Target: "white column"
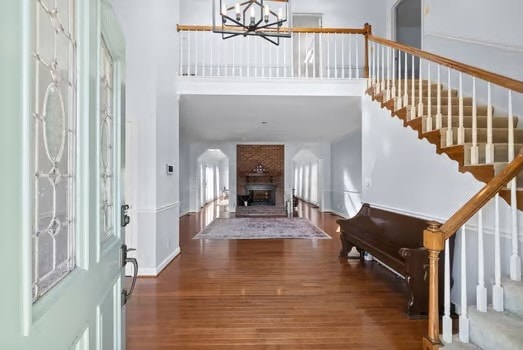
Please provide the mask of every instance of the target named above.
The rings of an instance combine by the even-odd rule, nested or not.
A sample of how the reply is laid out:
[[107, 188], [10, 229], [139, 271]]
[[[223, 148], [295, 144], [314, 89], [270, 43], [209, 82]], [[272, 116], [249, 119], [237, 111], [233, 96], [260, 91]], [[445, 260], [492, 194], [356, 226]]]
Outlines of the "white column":
[[469, 334], [470, 322], [468, 316], [467, 289], [467, 269], [466, 246], [466, 233], [465, 226], [462, 227], [461, 256], [461, 296], [460, 305], [461, 311], [459, 319], [459, 339], [465, 343], [469, 343]]
[[495, 283], [493, 286], [493, 296], [492, 301], [494, 310], [500, 312], [504, 312], [504, 292], [503, 288], [501, 284], [501, 252], [500, 243], [499, 202], [499, 194], [496, 194], [495, 199], [495, 249], [494, 253], [495, 269]]
[[476, 298], [477, 310], [481, 312], [487, 312], [487, 290], [485, 286], [484, 275], [484, 258], [483, 225], [483, 211], [481, 208], [478, 213], [478, 284], [476, 288]]

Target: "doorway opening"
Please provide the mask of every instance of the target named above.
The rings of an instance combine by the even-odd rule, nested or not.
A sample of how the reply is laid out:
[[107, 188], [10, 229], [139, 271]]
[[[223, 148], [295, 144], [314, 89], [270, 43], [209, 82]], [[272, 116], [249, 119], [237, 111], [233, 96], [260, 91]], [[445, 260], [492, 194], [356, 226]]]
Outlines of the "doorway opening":
[[211, 202], [218, 200], [218, 205], [228, 206], [229, 180], [229, 158], [219, 149], [209, 149], [198, 157], [198, 179], [197, 202], [200, 208]]

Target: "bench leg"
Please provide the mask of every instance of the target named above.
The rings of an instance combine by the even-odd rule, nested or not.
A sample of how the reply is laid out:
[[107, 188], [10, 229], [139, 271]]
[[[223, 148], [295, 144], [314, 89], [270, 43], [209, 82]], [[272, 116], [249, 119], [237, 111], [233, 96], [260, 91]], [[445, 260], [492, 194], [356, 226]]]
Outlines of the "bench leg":
[[349, 242], [345, 239], [343, 234], [341, 234], [340, 237], [342, 248], [340, 251], [340, 255], [338, 255], [342, 258], [347, 258], [349, 253], [353, 247], [354, 245]]

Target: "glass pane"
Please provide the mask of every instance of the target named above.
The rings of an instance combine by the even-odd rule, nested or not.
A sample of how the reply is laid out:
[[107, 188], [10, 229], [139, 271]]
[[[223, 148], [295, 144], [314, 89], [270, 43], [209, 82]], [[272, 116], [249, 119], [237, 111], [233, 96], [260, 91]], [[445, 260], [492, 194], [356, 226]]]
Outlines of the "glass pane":
[[99, 132], [100, 138], [100, 216], [101, 234], [102, 242], [108, 239], [114, 233], [114, 192], [113, 179], [114, 173], [113, 150], [113, 135], [114, 131], [113, 122], [113, 61], [105, 42], [102, 37], [100, 76], [100, 128]]
[[33, 158], [34, 166], [34, 190], [33, 255], [33, 286], [32, 291], [33, 301], [37, 300], [75, 268], [75, 206], [74, 201], [76, 177], [75, 167], [76, 161], [76, 73], [75, 58], [76, 46], [74, 28], [74, 0], [50, 1], [35, 1], [35, 42], [33, 59], [35, 67], [34, 87], [33, 124], [35, 147]]

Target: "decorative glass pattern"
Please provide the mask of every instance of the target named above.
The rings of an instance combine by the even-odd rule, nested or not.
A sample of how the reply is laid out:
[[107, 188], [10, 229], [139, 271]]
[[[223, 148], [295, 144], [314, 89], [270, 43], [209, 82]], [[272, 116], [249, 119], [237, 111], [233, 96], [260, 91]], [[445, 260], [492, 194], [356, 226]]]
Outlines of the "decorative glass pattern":
[[108, 238], [114, 233], [114, 180], [113, 141], [114, 122], [113, 115], [113, 61], [105, 42], [102, 37], [101, 54], [100, 81], [100, 185], [100, 207], [101, 229], [102, 241]]
[[34, 103], [33, 108], [34, 156], [34, 214], [32, 238], [33, 242], [32, 296], [34, 302], [47, 292], [76, 267], [75, 234], [75, 207], [77, 120], [76, 99], [77, 83], [75, 25], [75, 0], [35, 0], [35, 39], [33, 56], [34, 68]]

